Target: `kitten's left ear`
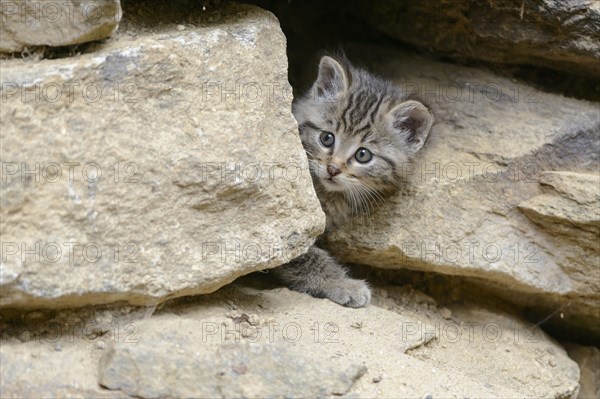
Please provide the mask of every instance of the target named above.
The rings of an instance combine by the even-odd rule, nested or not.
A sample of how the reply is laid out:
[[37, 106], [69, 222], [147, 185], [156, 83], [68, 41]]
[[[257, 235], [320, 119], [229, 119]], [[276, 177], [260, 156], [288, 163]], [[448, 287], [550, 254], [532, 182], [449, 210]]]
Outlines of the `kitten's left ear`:
[[349, 85], [349, 80], [346, 72], [343, 66], [338, 61], [331, 57], [327, 56], [323, 56], [320, 61], [319, 66], [319, 70], [317, 79], [314, 84], [314, 88], [316, 91], [317, 97], [333, 99], [348, 89]]
[[390, 110], [387, 116], [389, 127], [400, 135], [405, 144], [414, 155], [425, 143], [434, 120], [433, 116], [425, 105], [417, 101], [412, 100], [401, 103]]

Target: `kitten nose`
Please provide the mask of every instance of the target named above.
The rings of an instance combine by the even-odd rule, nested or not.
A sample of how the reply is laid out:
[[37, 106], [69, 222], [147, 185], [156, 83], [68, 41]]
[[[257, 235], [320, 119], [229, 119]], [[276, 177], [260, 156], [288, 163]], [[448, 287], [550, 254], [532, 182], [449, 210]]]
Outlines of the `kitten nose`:
[[337, 165], [333, 164], [329, 164], [328, 166], [327, 164], [327, 171], [331, 178], [341, 173], [341, 171]]

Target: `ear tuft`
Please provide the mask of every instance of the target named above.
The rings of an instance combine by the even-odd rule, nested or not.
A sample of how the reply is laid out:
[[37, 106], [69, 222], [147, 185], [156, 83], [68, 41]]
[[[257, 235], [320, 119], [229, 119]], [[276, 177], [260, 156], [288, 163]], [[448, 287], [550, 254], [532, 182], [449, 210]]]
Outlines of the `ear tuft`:
[[398, 133], [412, 153], [416, 153], [425, 143], [434, 120], [434, 119], [427, 107], [418, 101], [411, 100], [402, 103], [394, 107], [388, 114], [392, 130]]
[[348, 75], [340, 63], [331, 57], [327, 56], [323, 56], [319, 64], [319, 69], [318, 76], [313, 88], [317, 98], [330, 99], [334, 99], [348, 89], [349, 85]]

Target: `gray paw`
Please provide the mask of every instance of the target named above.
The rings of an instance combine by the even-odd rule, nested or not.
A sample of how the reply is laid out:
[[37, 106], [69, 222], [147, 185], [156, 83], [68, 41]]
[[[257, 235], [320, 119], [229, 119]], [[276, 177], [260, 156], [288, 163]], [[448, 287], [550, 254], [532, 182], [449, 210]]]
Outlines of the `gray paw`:
[[348, 307], [357, 308], [365, 306], [370, 302], [371, 296], [370, 289], [365, 281], [348, 278], [331, 281], [331, 288], [325, 293], [327, 298], [341, 305]]

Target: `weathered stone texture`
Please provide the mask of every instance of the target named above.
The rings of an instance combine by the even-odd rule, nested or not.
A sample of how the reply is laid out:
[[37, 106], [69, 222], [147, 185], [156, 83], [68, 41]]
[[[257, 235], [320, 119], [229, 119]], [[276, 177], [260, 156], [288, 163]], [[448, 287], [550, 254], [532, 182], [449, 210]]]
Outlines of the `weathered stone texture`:
[[158, 302], [168, 297], [211, 292], [243, 274], [279, 265], [307, 251], [323, 228], [325, 220], [311, 183], [306, 160], [291, 111], [284, 37], [274, 16], [255, 7], [234, 5], [220, 11], [220, 19], [199, 14], [197, 26], [182, 32], [164, 27], [161, 34], [127, 29], [93, 53], [65, 59], [45, 60], [35, 63], [19, 60], [2, 61], [1, 155], [2, 163], [2, 263], [0, 273], [1, 305], [15, 307], [80, 306], [121, 300], [136, 303]]
[[600, 351], [597, 347], [591, 346], [584, 346], [573, 343], [568, 343], [564, 345], [569, 356], [577, 363], [580, 370], [580, 390], [577, 399], [592, 399], [600, 397]]
[[[379, 52], [370, 48], [367, 63], [384, 76], [388, 76], [407, 89], [416, 89], [432, 106], [436, 121], [425, 148], [412, 163], [403, 166], [407, 179], [405, 191], [371, 214], [329, 235], [328, 248], [345, 262], [361, 263], [384, 268], [407, 268], [475, 278], [496, 284], [508, 299], [519, 301], [515, 293], [532, 294], [536, 305], [567, 306], [565, 318], [598, 334], [600, 297], [600, 244], [598, 229], [598, 184], [600, 164], [600, 116], [597, 104], [552, 95], [480, 70], [427, 61], [382, 47]], [[355, 52], [357, 60], [366, 49], [358, 47]]]
[[458, 57], [513, 64], [527, 64], [553, 68], [569, 72], [600, 77], [600, 2], [593, 0], [497, 0], [478, 2], [455, 0], [432, 0], [418, 1], [384, 0], [375, 2], [359, 2], [354, 9], [361, 17], [366, 19], [373, 28], [402, 41]]
[[[46, 325], [40, 322], [36, 334], [55, 324], [74, 319], [78, 321], [75, 335], [57, 335], [51, 327], [48, 335], [23, 342], [10, 337], [0, 348], [2, 363], [0, 393], [3, 397], [22, 397], [31, 392], [51, 396], [135, 397], [144, 398], [174, 397], [247, 398], [266, 397], [324, 397], [341, 396], [362, 398], [385, 397], [474, 397], [497, 398], [534, 397], [576, 398], [580, 371], [562, 347], [537, 327], [513, 314], [463, 303], [440, 309], [434, 299], [408, 287], [391, 286], [374, 288], [372, 306], [359, 309], [344, 308], [326, 299], [318, 299], [283, 288], [255, 289], [235, 283], [212, 294], [173, 301], [156, 313], [137, 320], [101, 317], [106, 323], [95, 324], [98, 316], [85, 320], [67, 310]], [[31, 389], [32, 379], [45, 391]], [[92, 335], [92, 326], [98, 326], [103, 333]], [[11, 329], [3, 328], [4, 334], [15, 334]]]
[[19, 52], [39, 46], [48, 46], [57, 47], [84, 43], [107, 38], [117, 29], [122, 16], [120, 0], [59, 0], [55, 1], [43, 0], [1, 0], [0, 5], [0, 52]]

